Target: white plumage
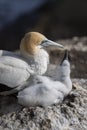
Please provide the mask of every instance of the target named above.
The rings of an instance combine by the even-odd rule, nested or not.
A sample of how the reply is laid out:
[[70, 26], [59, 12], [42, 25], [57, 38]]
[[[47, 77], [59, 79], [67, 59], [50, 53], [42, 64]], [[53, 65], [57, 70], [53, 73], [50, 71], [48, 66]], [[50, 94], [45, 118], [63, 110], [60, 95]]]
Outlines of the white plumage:
[[31, 79], [31, 81], [28, 85], [27, 88], [24, 89], [18, 93], [18, 102], [23, 105], [26, 106], [36, 106], [38, 105], [46, 107], [47, 106], [57, 103], [61, 102], [66, 95], [71, 91], [72, 87], [72, 83], [70, 77], [70, 64], [68, 58], [68, 54], [66, 51], [65, 56], [61, 64], [57, 69], [56, 67], [56, 71], [58, 72], [60, 71], [59, 75], [56, 74], [57, 77], [58, 75], [58, 79], [55, 79], [60, 81], [55, 81], [49, 78], [50, 77], [42, 76], [38, 76], [34, 75]]
[[0, 57], [0, 83], [4, 84], [12, 88], [13, 88], [19, 85], [23, 82], [27, 80], [29, 77], [31, 72], [31, 68], [30, 70], [28, 64], [24, 61], [18, 58], [7, 56], [2, 56], [4, 57]]
[[49, 56], [47, 52], [43, 49], [42, 50], [42, 46], [52, 46], [63, 47], [62, 45], [58, 44], [47, 39], [46, 37], [39, 33], [35, 32], [29, 32], [31, 33], [27, 33], [22, 40], [20, 46], [20, 54], [17, 54], [10, 52], [2, 50], [0, 52], [0, 83], [8, 86], [9, 87], [13, 88], [17, 86], [22, 85], [28, 80], [30, 76], [33, 72], [40, 75], [44, 74], [46, 72], [49, 61]]

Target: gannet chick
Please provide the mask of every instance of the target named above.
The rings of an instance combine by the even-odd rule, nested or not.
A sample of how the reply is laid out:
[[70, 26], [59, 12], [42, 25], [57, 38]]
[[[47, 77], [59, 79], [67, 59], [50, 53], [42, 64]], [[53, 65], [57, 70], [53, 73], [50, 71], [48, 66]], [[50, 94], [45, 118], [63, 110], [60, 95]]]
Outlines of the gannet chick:
[[37, 32], [30, 32], [26, 34], [25, 35], [21, 42], [20, 47], [20, 54], [16, 54], [8, 51], [5, 51], [1, 50], [0, 53], [0, 83], [6, 85], [11, 88], [12, 88], [25, 84], [26, 81], [29, 80], [30, 74], [31, 73], [33, 72], [40, 75], [44, 74], [46, 72], [49, 61], [49, 56], [47, 52], [42, 48], [44, 47], [55, 46], [61, 48], [63, 48], [63, 46], [50, 40], [49, 40], [43, 35]]
[[[73, 86], [72, 85], [72, 83], [70, 79], [70, 71], [71, 73], [70, 66], [70, 61], [69, 63], [70, 59], [70, 55], [69, 57], [68, 52], [67, 49], [63, 58], [63, 60], [62, 60], [60, 65], [56, 67], [55, 72], [55, 78], [53, 79], [60, 81], [68, 86]], [[70, 87], [68, 88], [72, 89]], [[56, 72], [56, 70], [57, 70], [57, 71]], [[68, 85], [67, 84], [68, 82]]]
[[32, 83], [29, 83], [28, 87], [19, 92], [17, 98], [18, 96], [18, 101], [21, 105], [26, 106], [35, 106], [39, 105], [45, 107], [53, 104], [60, 103], [69, 92], [71, 91], [72, 87], [72, 83], [70, 77], [70, 64], [68, 58], [68, 54], [66, 51], [65, 56], [60, 66], [61, 66], [61, 72], [60, 81], [55, 81], [49, 78], [50, 77], [42, 76], [37, 76], [35, 75], [32, 79]]

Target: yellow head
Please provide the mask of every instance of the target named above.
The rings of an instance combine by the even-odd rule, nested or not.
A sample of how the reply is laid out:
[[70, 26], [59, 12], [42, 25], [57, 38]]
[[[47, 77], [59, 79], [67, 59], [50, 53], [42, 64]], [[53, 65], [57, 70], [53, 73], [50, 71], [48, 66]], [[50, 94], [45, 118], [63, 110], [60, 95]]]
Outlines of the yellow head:
[[23, 54], [32, 55], [36, 54], [40, 49], [42, 46], [48, 47], [46, 46], [53, 46], [51, 45], [56, 46], [63, 47], [63, 46], [52, 41], [47, 39], [45, 36], [40, 33], [36, 32], [28, 32], [30, 33], [26, 33], [23, 39], [21, 40], [20, 49]]
[[38, 45], [40, 45], [41, 41], [45, 40], [46, 39], [47, 39], [45, 36], [37, 32], [29, 32], [28, 34], [27, 32], [21, 42], [20, 46], [20, 50], [25, 53], [31, 54], [31, 55], [35, 54], [38, 50], [38, 48], [39, 50]]

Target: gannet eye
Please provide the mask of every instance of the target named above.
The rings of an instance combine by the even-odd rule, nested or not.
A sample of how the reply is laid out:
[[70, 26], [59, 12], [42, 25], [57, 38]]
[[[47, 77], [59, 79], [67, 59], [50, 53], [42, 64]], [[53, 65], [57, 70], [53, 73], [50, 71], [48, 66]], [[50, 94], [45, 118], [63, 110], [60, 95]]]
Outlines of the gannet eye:
[[50, 46], [46, 43], [49, 42], [47, 40], [43, 40], [43, 42], [42, 40], [38, 46], [40, 48]]
[[49, 41], [45, 40], [42, 40], [44, 41], [41, 41], [40, 45], [43, 46], [47, 46], [47, 44], [45, 44]]

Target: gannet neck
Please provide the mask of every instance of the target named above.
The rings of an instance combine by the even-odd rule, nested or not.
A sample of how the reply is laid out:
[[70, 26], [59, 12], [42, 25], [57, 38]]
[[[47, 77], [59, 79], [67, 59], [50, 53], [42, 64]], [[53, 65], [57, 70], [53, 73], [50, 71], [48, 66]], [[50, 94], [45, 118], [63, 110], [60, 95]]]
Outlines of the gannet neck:
[[67, 77], [62, 80], [65, 85], [66, 85], [68, 90], [71, 90], [72, 88], [72, 82], [69, 76]]
[[65, 59], [60, 67], [62, 68], [61, 71], [62, 71], [61, 74], [66, 76], [70, 76], [70, 65], [69, 61], [66, 60]]
[[[68, 52], [66, 49], [65, 54], [61, 63], [59, 67], [58, 65], [56, 68], [56, 80], [57, 80], [61, 81], [65, 86], [66, 84], [67, 90], [70, 90], [72, 89], [72, 82], [70, 78], [70, 72], [71, 72], [69, 58]], [[69, 92], [70, 91], [68, 91], [68, 92]]]
[[40, 75], [44, 74], [47, 70], [47, 67], [49, 63], [49, 56], [47, 52], [43, 49], [40, 49], [39, 52], [34, 55], [24, 55], [25, 62], [26, 60], [28, 64], [29, 63], [30, 68], [36, 73]]
[[61, 82], [62, 82], [66, 85], [68, 90], [71, 90], [72, 86], [72, 82], [70, 78], [70, 72], [71, 72], [70, 68], [70, 64], [68, 60], [64, 60], [61, 66], [59, 67], [61, 67], [60, 71], [61, 75], [60, 78]]

